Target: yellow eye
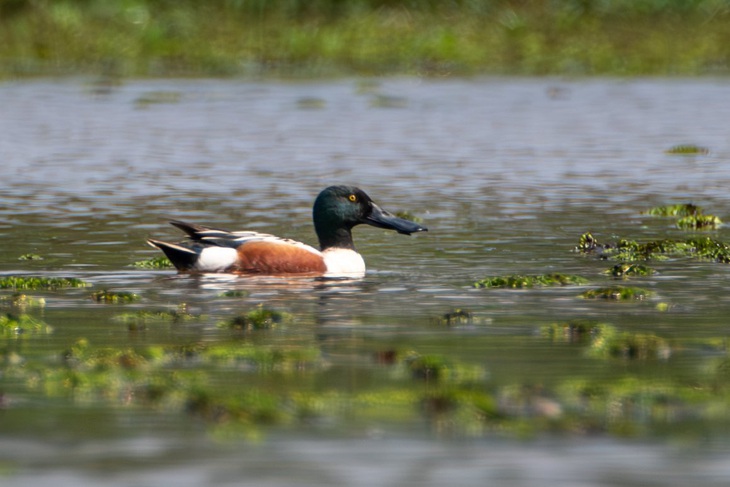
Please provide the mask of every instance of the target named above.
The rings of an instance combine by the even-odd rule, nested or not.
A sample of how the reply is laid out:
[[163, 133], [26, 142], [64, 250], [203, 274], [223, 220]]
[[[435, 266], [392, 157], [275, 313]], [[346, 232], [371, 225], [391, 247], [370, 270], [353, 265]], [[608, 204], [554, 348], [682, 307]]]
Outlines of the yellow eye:
[[357, 196], [354, 194], [350, 194], [348, 197], [349, 201], [354, 202], [358, 201], [357, 200]]

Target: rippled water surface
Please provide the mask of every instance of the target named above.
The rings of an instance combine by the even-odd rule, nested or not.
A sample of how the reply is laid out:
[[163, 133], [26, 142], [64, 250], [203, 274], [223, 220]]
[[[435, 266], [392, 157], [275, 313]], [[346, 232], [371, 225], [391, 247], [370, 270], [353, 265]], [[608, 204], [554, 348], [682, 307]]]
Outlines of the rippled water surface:
[[[674, 220], [641, 213], [652, 206], [691, 202], [726, 220], [730, 218], [730, 84], [725, 80], [587, 80], [529, 79], [421, 80], [408, 78], [299, 83], [192, 80], [134, 81], [110, 87], [81, 80], [6, 82], [0, 86], [0, 237], [0, 274], [81, 278], [92, 287], [30, 293], [46, 299], [45, 307], [27, 312], [54, 328], [46, 335], [2, 336], [3, 371], [0, 375], [0, 480], [3, 485], [500, 485], [724, 485], [729, 475], [730, 403], [725, 401], [730, 272], [729, 265], [680, 257], [654, 263], [658, 274], [622, 283], [653, 291], [652, 297], [635, 303], [579, 299], [585, 289], [617, 283], [603, 273], [612, 264], [574, 251], [580, 235], [589, 230], [601, 240], [687, 239], [698, 234], [675, 228]], [[143, 242], [149, 237], [174, 240], [180, 235], [165, 221], [174, 218], [226, 228], [264, 231], [316, 244], [310, 206], [319, 190], [334, 183], [357, 184], [385, 209], [421, 217], [429, 232], [408, 237], [370, 227], [355, 228], [355, 241], [368, 266], [368, 276], [356, 282], [176, 275], [175, 271], [140, 269], [132, 264], [158, 255]], [[68, 351], [80, 341], [105, 350], [179, 349], [224, 346], [317, 354], [314, 364], [282, 370], [190, 359], [169, 367], [169, 380], [197, 373], [206, 387], [276, 397], [283, 411], [273, 417], [235, 418], [198, 411], [176, 391], [163, 401], [138, 399], [139, 391], [54, 380]], [[541, 334], [545, 326], [574, 320], [605, 322], [618, 332], [655, 336], [669, 351], [646, 360], [596, 356], [584, 345], [557, 344]], [[525, 290], [473, 289], [472, 282], [492, 275], [573, 273], [588, 279], [587, 285]], [[563, 398], [576, 381], [625, 387], [592, 422], [571, 420], [582, 407]], [[235, 333], [218, 324], [259, 306], [288, 313], [292, 319], [271, 329]], [[197, 319], [133, 326], [119, 319], [120, 313], [180, 309], [181, 304]], [[417, 356], [445, 362], [448, 378], [424, 378], [405, 371]], [[89, 295], [103, 289], [138, 294], [131, 304], [98, 304]], [[497, 408], [483, 418], [470, 409], [474, 393], [490, 394]], [[699, 155], [673, 155], [668, 148], [691, 143], [709, 150]], [[447, 323], [445, 315], [465, 310], [471, 319]], [[701, 234], [729, 242], [727, 228]], [[307, 414], [291, 412], [302, 405], [309, 396]], [[153, 373], [128, 363], [131, 373]], [[668, 383], [684, 389], [656, 392]], [[43, 259], [18, 260], [28, 253]], [[3, 304], [3, 314], [19, 312]]]

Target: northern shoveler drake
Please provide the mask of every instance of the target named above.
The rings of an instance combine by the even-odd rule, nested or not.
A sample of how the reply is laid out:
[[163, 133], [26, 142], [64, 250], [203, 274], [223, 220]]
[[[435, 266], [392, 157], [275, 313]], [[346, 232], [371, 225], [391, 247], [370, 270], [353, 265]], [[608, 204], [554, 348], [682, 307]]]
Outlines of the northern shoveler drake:
[[355, 250], [351, 230], [356, 225], [367, 224], [380, 228], [391, 229], [405, 235], [428, 230], [417, 223], [397, 217], [381, 208], [363, 191], [356, 187], [340, 185], [326, 188], [316, 198], [313, 208], [313, 219], [320, 246], [320, 251], [301, 242], [252, 231], [241, 231], [233, 232], [177, 221], [169, 221], [187, 234], [190, 240], [182, 244], [174, 244], [152, 239], [147, 240], [149, 244], [162, 250], [180, 272], [225, 273], [271, 275], [299, 274], [340, 276], [362, 276], [365, 272], [365, 266], [362, 256]]

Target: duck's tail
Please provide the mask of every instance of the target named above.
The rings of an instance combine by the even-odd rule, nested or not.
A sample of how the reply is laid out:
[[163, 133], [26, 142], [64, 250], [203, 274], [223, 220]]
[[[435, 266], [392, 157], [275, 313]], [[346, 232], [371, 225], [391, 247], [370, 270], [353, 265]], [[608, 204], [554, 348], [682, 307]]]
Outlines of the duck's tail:
[[161, 250], [179, 271], [188, 271], [194, 269], [197, 262], [201, 254], [190, 248], [175, 244], [153, 239], [147, 239], [148, 244]]

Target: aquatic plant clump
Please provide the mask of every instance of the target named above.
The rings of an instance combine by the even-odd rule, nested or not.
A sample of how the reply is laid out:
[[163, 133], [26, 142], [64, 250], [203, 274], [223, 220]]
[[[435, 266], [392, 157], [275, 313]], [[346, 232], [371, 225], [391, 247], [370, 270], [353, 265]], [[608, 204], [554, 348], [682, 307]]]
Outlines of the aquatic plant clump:
[[682, 240], [665, 239], [641, 243], [631, 240], [619, 240], [617, 243], [600, 244], [591, 233], [586, 233], [581, 236], [576, 250], [582, 253], [588, 253], [595, 254], [601, 258], [629, 262], [652, 260], [660, 260], [672, 257], [691, 257], [725, 263], [730, 263], [730, 245], [708, 237], [699, 237]]
[[46, 302], [44, 298], [39, 298], [20, 293], [15, 293], [10, 296], [0, 296], [0, 305], [7, 306], [24, 310], [28, 308], [41, 308], [45, 306]]
[[273, 310], [265, 307], [259, 304], [255, 309], [243, 314], [239, 315], [220, 323], [219, 326], [223, 328], [228, 328], [233, 330], [246, 331], [269, 329], [274, 328], [280, 324], [292, 321], [293, 318], [291, 314], [285, 312]]
[[0, 278], [0, 289], [31, 290], [54, 290], [64, 288], [81, 288], [90, 286], [91, 285], [77, 278], [53, 278], [41, 277], [19, 276], [4, 276]]
[[473, 323], [474, 319], [473, 313], [467, 310], [460, 308], [456, 308], [444, 314], [440, 317], [439, 322], [447, 326], [469, 325]]
[[541, 335], [555, 342], [563, 342], [576, 345], [587, 345], [588, 354], [595, 357], [616, 358], [636, 360], [661, 359], [669, 357], [671, 350], [667, 341], [654, 334], [618, 331], [616, 327], [608, 324], [590, 320], [574, 320], [563, 323], [554, 323], [541, 328]]
[[27, 253], [28, 254], [24, 254], [19, 257], [18, 258], [19, 261], [28, 261], [32, 260], [37, 261], [44, 260], [43, 257], [37, 254]]
[[160, 256], [141, 261], [134, 262], [134, 267], [146, 269], [168, 269], [174, 267], [171, 261], [167, 257], [163, 256]]
[[692, 144], [680, 144], [670, 148], [665, 151], [667, 154], [682, 155], [704, 155], [709, 153], [709, 149], [705, 147], [700, 146]]
[[699, 215], [703, 214], [704, 212], [702, 208], [691, 203], [686, 203], [684, 204], [678, 204], [654, 207], [644, 212], [646, 214], [654, 216], [671, 217], [681, 217]]
[[[730, 391], [726, 359], [691, 381], [665, 379], [648, 381], [628, 375], [599, 380], [578, 375], [550, 385], [517, 382], [495, 385], [483, 366], [436, 354], [422, 354], [415, 351], [393, 353], [393, 360], [377, 368], [378, 379], [352, 392], [320, 387], [329, 367], [318, 347], [303, 345], [265, 346], [248, 343], [212, 344], [197, 342], [177, 346], [117, 347], [96, 347], [83, 338], [62, 353], [59, 359], [50, 363], [0, 350], [0, 368], [16, 380], [27, 382], [27, 388], [85, 403], [109, 403], [118, 407], [149, 407], [169, 413], [188, 414], [205, 421], [212, 433], [234, 438], [249, 435], [260, 428], [323, 419], [332, 424], [361, 425], [410, 421], [422, 425], [425, 418], [437, 430], [448, 424], [449, 431], [474, 435], [493, 434], [527, 437], [544, 432], [576, 434], [587, 432], [619, 435], [655, 424], [683, 428], [687, 421], [716, 421], [715, 411], [724, 411]], [[587, 342], [586, 353], [591, 358], [637, 362], [667, 359], [672, 350], [666, 340], [650, 333], [624, 332], [603, 323], [580, 320], [544, 327], [544, 335], [554, 341], [581, 345]], [[264, 377], [289, 384], [284, 389], [257, 378]], [[235, 374], [237, 381], [220, 381], [224, 374]], [[717, 347], [724, 347], [724, 340], [720, 339]]]
[[721, 219], [714, 215], [706, 215], [701, 207], [689, 203], [687, 204], [679, 204], [655, 207], [648, 210], [644, 213], [655, 216], [670, 217], [680, 217], [676, 223], [677, 227], [681, 229], [701, 230], [710, 229], [717, 229], [722, 223]]
[[608, 326], [601, 328], [600, 332], [592, 341], [590, 347], [590, 353], [595, 356], [637, 360], [664, 359], [669, 357], [671, 350], [666, 340], [654, 334], [646, 333], [620, 332], [613, 327]]
[[106, 290], [96, 292], [92, 293], [92, 299], [97, 302], [104, 303], [130, 303], [136, 301], [140, 299], [139, 295], [129, 292], [114, 292]]
[[719, 217], [712, 215], [690, 215], [677, 220], [677, 228], [684, 229], [701, 230], [708, 229], [714, 230], [723, 224]]
[[584, 299], [604, 299], [625, 301], [626, 300], [642, 300], [649, 297], [654, 293], [643, 289], [634, 287], [614, 286], [592, 289], [584, 292], [579, 296]]
[[655, 270], [652, 268], [644, 265], [633, 263], [621, 263], [615, 265], [606, 271], [605, 273], [617, 278], [625, 278], [639, 276], [648, 276], [654, 274]]
[[600, 333], [602, 328], [609, 326], [599, 322], [590, 320], [573, 320], [567, 322], [559, 323], [555, 323], [541, 327], [541, 335], [555, 342], [564, 342], [576, 344], [588, 343], [593, 337]]
[[512, 275], [489, 277], [473, 283], [473, 287], [480, 288], [527, 288], [549, 286], [582, 285], [587, 284], [587, 280], [579, 276], [556, 273], [551, 274], [537, 275]]
[[126, 323], [132, 331], [144, 329], [148, 323], [178, 323], [200, 319], [200, 315], [191, 314], [188, 310], [186, 305], [182, 304], [177, 309], [173, 310], [150, 311], [146, 310], [139, 310], [135, 312], [128, 313], [124, 313], [117, 315], [113, 318], [116, 322]]
[[52, 328], [43, 321], [24, 313], [17, 315], [9, 313], [0, 314], [0, 336], [7, 338], [16, 338], [30, 335], [45, 334], [51, 333]]

